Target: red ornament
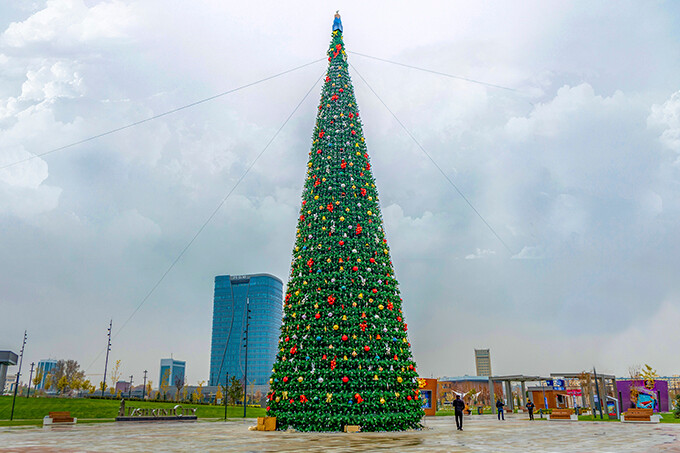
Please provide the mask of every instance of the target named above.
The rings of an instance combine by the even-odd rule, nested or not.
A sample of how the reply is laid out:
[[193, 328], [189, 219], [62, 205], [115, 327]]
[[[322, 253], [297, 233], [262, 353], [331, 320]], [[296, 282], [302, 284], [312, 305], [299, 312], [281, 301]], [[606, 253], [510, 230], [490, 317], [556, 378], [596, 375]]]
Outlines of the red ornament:
[[407, 397], [408, 402], [409, 401], [413, 400], [412, 399], [412, 398], [409, 394]]
[[327, 208], [327, 209], [329, 212], [333, 212], [333, 205], [332, 203], [328, 203]]
[[344, 241], [342, 240], [340, 240], [339, 243], [339, 245], [342, 245], [340, 246], [344, 245]]
[[270, 411], [270, 406], [267, 406], [266, 409], [266, 411]]
[[348, 383], [349, 379], [347, 376], [345, 376], [342, 378], [342, 382], [344, 383]]
[[366, 196], [367, 192], [365, 188], [361, 188], [360, 192], [362, 196]]
[[354, 271], [358, 271], [358, 266], [353, 266], [352, 270]]
[[300, 221], [304, 221], [305, 217], [306, 216], [302, 215], [300, 217]]
[[344, 169], [345, 169], [347, 165], [345, 161], [343, 160], [345, 159], [342, 159], [341, 164], [341, 168]]
[[369, 262], [374, 263], [375, 263], [375, 259], [371, 257], [369, 260]]
[[289, 379], [286, 375], [283, 379], [283, 382], [286, 383], [287, 383]]
[[364, 345], [364, 350], [367, 352], [371, 351], [370, 350], [370, 346], [366, 345], [365, 347]]
[[323, 138], [325, 132], [323, 130], [319, 132], [319, 138]]
[[298, 347], [294, 346], [290, 349], [290, 354], [293, 355], [297, 352], [297, 348]]
[[348, 340], [348, 336], [346, 335], [344, 335], [341, 337], [342, 341], [346, 341]]
[[286, 342], [288, 342], [290, 338], [287, 336], [286, 336], [284, 340]]
[[321, 316], [320, 313], [316, 313], [315, 315], [315, 319], [320, 319]]
[[336, 299], [333, 295], [329, 295], [327, 299], [329, 305], [333, 305], [336, 301]]
[[355, 234], [357, 235], [361, 234], [362, 230], [362, 228], [358, 223], [357, 226], [355, 230]]
[[375, 288], [373, 288], [372, 291], [374, 294], [377, 293], [377, 289]]

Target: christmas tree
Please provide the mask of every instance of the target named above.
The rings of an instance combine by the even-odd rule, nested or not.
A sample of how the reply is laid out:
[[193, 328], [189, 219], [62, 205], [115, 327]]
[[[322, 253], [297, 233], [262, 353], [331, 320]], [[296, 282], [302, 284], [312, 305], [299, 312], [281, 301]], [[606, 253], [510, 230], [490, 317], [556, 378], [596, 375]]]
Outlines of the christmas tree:
[[393, 431], [418, 428], [423, 413], [415, 365], [402, 312], [402, 303], [385, 235], [376, 186], [372, 173], [353, 87], [349, 75], [340, 19], [336, 14], [328, 56], [329, 62], [313, 135], [289, 280], [287, 288], [279, 350], [270, 381], [271, 391], [268, 395], [268, 416], [276, 416], [279, 429], [292, 428], [303, 431], [339, 431], [346, 425], [360, 425], [363, 431]]

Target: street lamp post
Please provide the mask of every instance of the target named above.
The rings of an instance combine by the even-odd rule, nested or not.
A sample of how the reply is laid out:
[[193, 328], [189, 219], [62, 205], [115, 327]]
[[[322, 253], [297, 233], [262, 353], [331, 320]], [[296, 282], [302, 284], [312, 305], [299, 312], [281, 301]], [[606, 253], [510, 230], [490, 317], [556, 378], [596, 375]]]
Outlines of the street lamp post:
[[108, 329], [108, 341], [106, 355], [105, 363], [105, 367], [103, 379], [101, 387], [102, 387], [102, 395], [101, 393], [102, 398], [104, 397], [104, 393], [106, 385], [106, 378], [108, 362], [109, 354], [111, 346], [111, 336], [112, 324], [112, 320], [110, 320], [110, 325]]
[[12, 405], [10, 417], [10, 421], [13, 420], [13, 415], [15, 406], [15, 402], [19, 385], [19, 381], [20, 377], [23, 358], [24, 350], [27, 338], [27, 333], [25, 330], [24, 334], [22, 346], [20, 353], [20, 359], [19, 368], [17, 372], [16, 379], [15, 387], [14, 389]]
[[247, 398], [247, 383], [248, 361], [248, 346], [249, 324], [251, 310], [249, 308], [249, 298], [247, 298], [246, 303], [246, 315], [245, 342], [245, 359], [244, 382], [244, 388], [243, 411], [243, 417], [246, 418]]
[[143, 388], [143, 392], [142, 399], [143, 401], [145, 398], [146, 383], [147, 377], [147, 370], [144, 370]]
[[34, 366], [35, 364], [33, 361], [31, 364], [31, 368], [29, 377], [28, 386], [27, 396], [25, 397], [29, 398], [30, 394], [30, 388], [32, 379], [32, 375], [34, 370]]
[[128, 399], [132, 398], [131, 397], [132, 386], [133, 380], [133, 375], [131, 375], [130, 378], [129, 386], [129, 390]]

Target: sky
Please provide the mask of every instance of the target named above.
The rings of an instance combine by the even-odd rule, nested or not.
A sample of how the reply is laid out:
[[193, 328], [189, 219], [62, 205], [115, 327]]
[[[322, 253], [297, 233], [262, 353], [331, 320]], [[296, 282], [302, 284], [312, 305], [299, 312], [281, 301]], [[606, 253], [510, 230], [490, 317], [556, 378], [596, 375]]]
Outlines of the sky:
[[[340, 7], [347, 50], [508, 88], [504, 89], [399, 66], [350, 53], [351, 70], [416, 362], [421, 376], [475, 375], [473, 348], [491, 348], [493, 374], [544, 374], [592, 369], [625, 377], [630, 366], [648, 363], [663, 375], [680, 374], [677, 350], [680, 328], [680, 4], [670, 1], [514, 1], [326, 2], [231, 2], [19, 0], [0, 3], [0, 168], [326, 57], [334, 11]], [[284, 279], [288, 275], [306, 163], [326, 60], [299, 70], [133, 127], [0, 169], [0, 349], [20, 350], [24, 330], [28, 330], [25, 363], [48, 358], [78, 360], [94, 382], [102, 377], [108, 322], [113, 319], [112, 361], [121, 360], [122, 373], [139, 382], [144, 369], [157, 384], [160, 358], [186, 359], [188, 385], [208, 378], [214, 276], [267, 272]], [[310, 94], [230, 196], [149, 297], [149, 293], [311, 88]], [[358, 75], [357, 70], [479, 212], [481, 219], [429, 160]]]

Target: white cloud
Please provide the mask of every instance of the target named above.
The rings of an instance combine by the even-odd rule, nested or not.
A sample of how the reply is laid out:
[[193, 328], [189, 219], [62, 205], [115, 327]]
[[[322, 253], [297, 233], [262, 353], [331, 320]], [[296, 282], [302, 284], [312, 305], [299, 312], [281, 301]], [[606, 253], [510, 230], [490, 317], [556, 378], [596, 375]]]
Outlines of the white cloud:
[[24, 21], [11, 23], [2, 36], [2, 41], [9, 47], [22, 47], [33, 44], [42, 43], [48, 43], [60, 45], [99, 39], [124, 37], [130, 27], [134, 22], [133, 8], [120, 1], [106, 2], [100, 3], [88, 8], [83, 0], [49, 0], [45, 8], [35, 13]]
[[494, 250], [484, 249], [477, 248], [475, 252], [476, 253], [469, 254], [465, 256], [466, 261], [467, 260], [476, 259], [480, 259], [495, 255], [496, 253]]
[[668, 148], [680, 154], [680, 90], [672, 94], [670, 98], [660, 105], [656, 104], [652, 106], [648, 120], [648, 124], [653, 127], [658, 128], [663, 130], [659, 138], [662, 144]]
[[[61, 193], [60, 188], [42, 184], [48, 175], [46, 163], [40, 159], [34, 159], [11, 169], [10, 168], [0, 169], [0, 214], [8, 214], [22, 218], [26, 218], [55, 209], [58, 205], [59, 197]], [[4, 153], [0, 153], [0, 166], [27, 158], [31, 155], [21, 147], [6, 149]]]

